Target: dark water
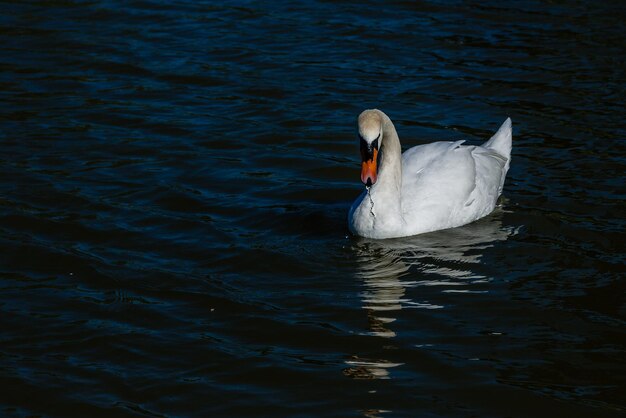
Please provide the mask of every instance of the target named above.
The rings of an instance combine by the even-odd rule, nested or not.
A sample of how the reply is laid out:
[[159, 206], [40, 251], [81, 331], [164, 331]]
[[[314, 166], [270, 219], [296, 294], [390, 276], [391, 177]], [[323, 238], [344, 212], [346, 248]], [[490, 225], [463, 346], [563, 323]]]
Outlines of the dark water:
[[[626, 128], [624, 121], [626, 70], [626, 9], [618, 2], [531, 1], [429, 2], [310, 1], [288, 2], [42, 1], [0, 2], [0, 416], [537, 417], [618, 417], [626, 412], [625, 210]], [[369, 106], [382, 108], [395, 122], [405, 147], [437, 140], [463, 139], [479, 144], [510, 115], [514, 124], [513, 160], [500, 206], [493, 215], [466, 227], [405, 239], [372, 242], [349, 236], [346, 219], [349, 206], [360, 191], [356, 115]]]

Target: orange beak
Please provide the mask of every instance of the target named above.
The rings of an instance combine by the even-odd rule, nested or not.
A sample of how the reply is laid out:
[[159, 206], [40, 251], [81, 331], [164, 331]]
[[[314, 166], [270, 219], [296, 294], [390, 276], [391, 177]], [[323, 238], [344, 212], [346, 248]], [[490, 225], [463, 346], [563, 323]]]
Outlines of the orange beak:
[[365, 185], [370, 186], [376, 183], [377, 177], [377, 158], [378, 150], [374, 148], [373, 153], [373, 158], [368, 160], [362, 160], [361, 180]]

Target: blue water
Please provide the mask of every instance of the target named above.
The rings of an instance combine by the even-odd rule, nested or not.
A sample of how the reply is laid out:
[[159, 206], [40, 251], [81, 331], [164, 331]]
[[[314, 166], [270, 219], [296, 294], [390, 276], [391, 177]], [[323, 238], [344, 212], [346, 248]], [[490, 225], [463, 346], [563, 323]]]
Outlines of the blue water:
[[[306, 1], [284, 2], [46, 1], [0, 2], [0, 356], [0, 417], [116, 416], [429, 417], [616, 417], [626, 413], [625, 274], [625, 155], [626, 9], [617, 2], [531, 1], [512, 2]], [[363, 109], [379, 107], [393, 119], [404, 148], [437, 140], [485, 141], [509, 115], [514, 127], [512, 162], [499, 206], [492, 215], [464, 227], [404, 239], [369, 241], [348, 234], [347, 209], [361, 191], [356, 118]]]

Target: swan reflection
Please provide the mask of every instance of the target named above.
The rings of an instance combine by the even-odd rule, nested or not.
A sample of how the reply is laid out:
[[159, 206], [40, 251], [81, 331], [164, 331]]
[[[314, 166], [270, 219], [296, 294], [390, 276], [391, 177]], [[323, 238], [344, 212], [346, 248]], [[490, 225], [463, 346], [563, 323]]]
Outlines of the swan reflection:
[[[359, 239], [354, 242], [353, 248], [357, 262], [357, 277], [363, 281], [364, 289], [361, 294], [363, 306], [368, 318], [368, 330], [366, 334], [390, 340], [397, 336], [393, 326], [397, 312], [403, 309], [444, 309], [443, 305], [427, 300], [414, 301], [406, 295], [407, 288], [422, 286], [440, 286], [443, 293], [474, 293], [483, 291], [472, 289], [472, 284], [487, 282], [491, 279], [481, 272], [481, 260], [484, 250], [516, 233], [515, 228], [502, 226], [503, 210], [497, 209], [493, 214], [483, 219], [463, 227], [400, 239], [378, 240]], [[367, 379], [390, 378], [390, 373], [393, 368], [403, 364], [380, 359], [373, 359], [354, 355], [345, 363], [349, 365], [344, 374], [354, 378]]]

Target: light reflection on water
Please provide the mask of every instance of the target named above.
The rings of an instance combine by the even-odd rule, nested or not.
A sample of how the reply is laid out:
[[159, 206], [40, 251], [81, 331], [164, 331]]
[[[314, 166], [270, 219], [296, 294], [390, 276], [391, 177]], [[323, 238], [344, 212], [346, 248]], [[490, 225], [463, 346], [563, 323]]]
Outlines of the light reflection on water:
[[[460, 297], [470, 297], [471, 294], [488, 292], [482, 285], [494, 279], [476, 273], [475, 266], [481, 263], [482, 250], [491, 247], [498, 242], [505, 241], [517, 232], [514, 228], [502, 224], [503, 209], [500, 205], [491, 215], [477, 222], [458, 228], [405, 238], [385, 240], [358, 239], [353, 247], [358, 267], [356, 277], [363, 281], [364, 290], [361, 294], [364, 309], [368, 317], [369, 331], [365, 334], [377, 337], [391, 339], [397, 336], [393, 326], [398, 312], [404, 309], [424, 309], [428, 310], [445, 309], [447, 306], [427, 300], [413, 300], [407, 296], [407, 289], [420, 287], [441, 288], [441, 293], [458, 293]], [[383, 359], [367, 359], [355, 356], [345, 362], [351, 367], [344, 373], [350, 377], [364, 379], [389, 379], [392, 375], [391, 369], [404, 365]], [[477, 290], [471, 288], [476, 284], [481, 284], [481, 288]], [[431, 279], [432, 275], [439, 276], [437, 280]], [[446, 267], [440, 267], [447, 262], [451, 264]]]

